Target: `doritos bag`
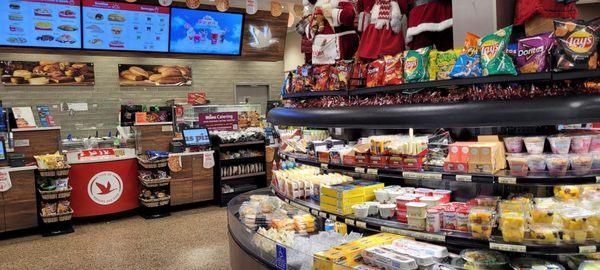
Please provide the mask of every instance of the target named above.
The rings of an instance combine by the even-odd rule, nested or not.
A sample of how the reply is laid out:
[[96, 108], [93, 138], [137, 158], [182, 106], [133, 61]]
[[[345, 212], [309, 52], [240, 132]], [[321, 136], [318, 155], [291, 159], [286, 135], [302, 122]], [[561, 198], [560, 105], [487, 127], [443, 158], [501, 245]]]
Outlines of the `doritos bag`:
[[518, 42], [518, 46], [516, 59], [516, 63], [520, 73], [529, 73], [544, 72], [548, 71], [550, 66], [549, 61], [549, 52], [554, 42], [553, 33], [549, 32], [534, 36], [521, 39]]
[[512, 31], [512, 25], [511, 25], [497, 31], [480, 39], [478, 44], [480, 49], [481, 61], [484, 76], [493, 75], [509, 74], [513, 75], [517, 75], [516, 69], [512, 60], [506, 53], [506, 47]]
[[385, 66], [385, 70], [384, 85], [397, 85], [402, 83], [403, 81], [402, 53], [400, 53], [394, 56], [390, 55], [384, 56]]
[[404, 71], [404, 77], [406, 82], [420, 82], [429, 80], [429, 72], [428, 68], [429, 62], [429, 53], [432, 47], [424, 47], [417, 50], [410, 50], [405, 52]]

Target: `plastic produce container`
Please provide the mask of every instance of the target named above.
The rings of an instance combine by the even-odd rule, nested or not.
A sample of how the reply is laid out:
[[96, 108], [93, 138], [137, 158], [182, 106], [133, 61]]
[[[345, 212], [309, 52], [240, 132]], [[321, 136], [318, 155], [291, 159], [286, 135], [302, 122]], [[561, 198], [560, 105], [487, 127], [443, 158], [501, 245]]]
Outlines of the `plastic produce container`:
[[517, 136], [513, 137], [506, 137], [503, 139], [506, 149], [507, 153], [519, 153], [523, 152], [523, 137]]
[[546, 160], [545, 156], [541, 155], [530, 155], [528, 156], [527, 157], [527, 166], [531, 172], [544, 172], [546, 169]]
[[[543, 224], [538, 225], [531, 226], [531, 231], [530, 233], [531, 237], [535, 243], [543, 245], [554, 245], [558, 243], [559, 239], [559, 229], [553, 225]], [[584, 235], [588, 234], [584, 230]]]
[[593, 164], [593, 158], [591, 155], [585, 154], [579, 154], [575, 155], [571, 155], [569, 158], [571, 168], [574, 174], [581, 175], [587, 174], [591, 171]]
[[465, 268], [468, 269], [504, 269], [504, 266], [509, 262], [506, 256], [500, 252], [489, 250], [466, 249], [460, 252], [461, 258], [466, 261]]
[[548, 138], [551, 148], [553, 154], [568, 154], [571, 144], [571, 137], [563, 136], [550, 136]]
[[531, 154], [539, 154], [543, 153], [545, 141], [546, 136], [534, 136], [532, 137], [526, 137], [523, 139], [528, 153]]
[[576, 135], [578, 136], [573, 136], [571, 142], [571, 152], [574, 153], [581, 154], [588, 153], [590, 149], [592, 139], [592, 135]]
[[548, 169], [549, 173], [553, 175], [561, 175], [565, 174], [567, 170], [569, 165], [569, 161], [568, 156], [564, 155], [547, 155], [546, 158], [546, 162]]

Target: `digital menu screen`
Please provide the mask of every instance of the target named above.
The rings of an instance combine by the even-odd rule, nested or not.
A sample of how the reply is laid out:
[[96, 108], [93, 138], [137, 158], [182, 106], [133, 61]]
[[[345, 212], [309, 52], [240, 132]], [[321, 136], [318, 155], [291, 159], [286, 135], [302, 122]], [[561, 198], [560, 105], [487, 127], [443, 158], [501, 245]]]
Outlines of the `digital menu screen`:
[[80, 0], [0, 0], [0, 45], [9, 46], [38, 47], [65, 48], [81, 48], [81, 31]]
[[171, 13], [171, 22], [170, 51], [177, 53], [216, 54], [220, 55], [240, 55], [241, 49], [243, 22], [243, 14], [218, 12], [213, 11], [172, 8]]
[[168, 7], [111, 2], [95, 0], [83, 0], [83, 45], [84, 49], [135, 51], [168, 52], [169, 26], [169, 17], [170, 9]]

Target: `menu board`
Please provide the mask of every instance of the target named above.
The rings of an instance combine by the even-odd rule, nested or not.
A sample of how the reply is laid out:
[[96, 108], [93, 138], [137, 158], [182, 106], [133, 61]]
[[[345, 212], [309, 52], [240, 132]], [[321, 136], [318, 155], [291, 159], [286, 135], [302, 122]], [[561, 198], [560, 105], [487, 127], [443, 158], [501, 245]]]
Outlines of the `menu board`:
[[168, 52], [169, 26], [169, 18], [170, 8], [168, 7], [111, 2], [96, 0], [83, 0], [83, 48], [88, 49], [134, 51], [143, 51], [164, 52]]
[[2, 0], [0, 3], [0, 45], [13, 46], [22, 46], [64, 48], [81, 48], [81, 31], [80, 0]]

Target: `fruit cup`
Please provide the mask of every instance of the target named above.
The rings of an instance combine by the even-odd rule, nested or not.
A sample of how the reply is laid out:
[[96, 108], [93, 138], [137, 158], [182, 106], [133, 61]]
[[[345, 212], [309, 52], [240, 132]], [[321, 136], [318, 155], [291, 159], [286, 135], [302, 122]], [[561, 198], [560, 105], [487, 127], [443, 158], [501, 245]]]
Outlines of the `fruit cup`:
[[546, 158], [546, 162], [548, 169], [549, 173], [553, 175], [563, 175], [566, 173], [569, 163], [568, 157], [567, 156], [559, 155], [548, 155]]
[[586, 240], [587, 240], [588, 232], [584, 230], [565, 230], [567, 229], [560, 231], [561, 240], [566, 243], [573, 244], [585, 244]]
[[557, 244], [559, 237], [559, 229], [551, 225], [543, 224], [541, 225], [536, 225], [532, 226], [530, 234], [534, 241], [538, 244], [544, 245]]
[[531, 154], [539, 154], [543, 153], [545, 141], [546, 136], [535, 136], [533, 137], [526, 137], [523, 139], [528, 153]]
[[546, 158], [542, 155], [530, 155], [528, 156], [527, 157], [527, 165], [530, 171], [533, 172], [544, 172], [546, 169]]
[[523, 152], [523, 137], [517, 136], [513, 137], [506, 137], [503, 139], [506, 149], [508, 153], [519, 153]]
[[571, 152], [574, 153], [581, 154], [588, 153], [590, 149], [592, 139], [592, 135], [580, 135], [576, 136], [573, 136], [571, 142]]
[[528, 171], [527, 160], [526, 156], [522, 155], [511, 155], [506, 157], [506, 159], [509, 165], [510, 173], [513, 175], [521, 176], [526, 175]]
[[562, 225], [565, 230], [580, 230], [584, 231], [588, 229], [588, 223], [589, 219], [593, 214], [592, 212], [578, 207], [571, 206], [569, 207], [562, 208], [559, 214]]
[[571, 168], [574, 174], [579, 175], [583, 175], [587, 174], [591, 171], [593, 164], [593, 159], [591, 155], [585, 155], [581, 154], [583, 155], [571, 155], [570, 158], [570, 162]]
[[532, 223], [537, 225], [538, 224], [551, 224], [554, 222], [556, 215], [557, 217], [556, 212], [554, 208], [542, 205], [537, 205], [532, 208], [531, 213]]
[[568, 185], [566, 186], [556, 186], [553, 188], [554, 194], [554, 196], [560, 200], [564, 201], [568, 201], [580, 198], [581, 190], [579, 186], [572, 185]]
[[552, 136], [547, 138], [550, 144], [551, 148], [553, 154], [562, 154], [564, 155], [569, 153], [569, 151], [571, 144], [571, 137], [561, 136]]

